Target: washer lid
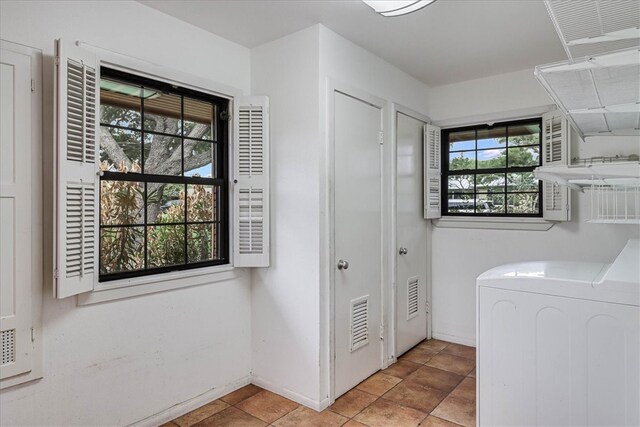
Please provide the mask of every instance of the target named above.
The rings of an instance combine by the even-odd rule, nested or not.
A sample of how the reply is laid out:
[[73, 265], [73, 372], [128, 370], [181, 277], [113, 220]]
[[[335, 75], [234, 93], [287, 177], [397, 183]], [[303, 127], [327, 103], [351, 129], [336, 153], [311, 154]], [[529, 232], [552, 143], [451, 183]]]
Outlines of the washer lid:
[[578, 262], [541, 261], [504, 265], [490, 270], [477, 277], [477, 287], [486, 287], [559, 296], [623, 304], [640, 305], [640, 295], [637, 291], [640, 286], [636, 286], [636, 293], [621, 292], [619, 288], [606, 285], [597, 286], [611, 265], [602, 263]]

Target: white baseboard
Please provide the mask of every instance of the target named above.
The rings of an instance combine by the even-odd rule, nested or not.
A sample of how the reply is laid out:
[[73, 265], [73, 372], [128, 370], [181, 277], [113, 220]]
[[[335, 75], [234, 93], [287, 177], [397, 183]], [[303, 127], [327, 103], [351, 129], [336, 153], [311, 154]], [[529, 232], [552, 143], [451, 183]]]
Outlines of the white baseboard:
[[476, 343], [475, 338], [463, 337], [432, 331], [432, 337], [436, 339], [453, 343], [476, 347]]
[[317, 401], [288, 389], [258, 376], [254, 375], [252, 378], [251, 383], [282, 396], [302, 405], [320, 412], [328, 407], [330, 403], [330, 399], [328, 397], [321, 401]]
[[151, 427], [155, 427], [163, 424], [187, 413], [242, 387], [251, 383], [251, 376], [248, 375], [238, 380], [228, 384], [222, 387], [214, 388], [184, 402], [175, 405], [159, 413], [153, 415], [142, 420], [133, 423], [129, 426]]

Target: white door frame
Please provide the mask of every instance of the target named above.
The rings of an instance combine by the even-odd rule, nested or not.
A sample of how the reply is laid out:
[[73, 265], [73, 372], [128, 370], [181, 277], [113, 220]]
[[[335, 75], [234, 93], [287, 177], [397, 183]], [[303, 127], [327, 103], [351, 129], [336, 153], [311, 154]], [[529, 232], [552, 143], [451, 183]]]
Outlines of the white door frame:
[[[335, 128], [334, 124], [335, 104], [334, 94], [337, 92], [361, 101], [382, 110], [384, 139], [382, 161], [381, 179], [382, 191], [381, 197], [382, 225], [381, 236], [383, 249], [381, 254], [382, 278], [380, 285], [382, 308], [382, 322], [385, 329], [385, 335], [388, 336], [387, 329], [388, 322], [385, 314], [387, 310], [384, 299], [383, 284], [388, 282], [389, 269], [383, 261], [384, 249], [388, 244], [388, 228], [385, 216], [386, 203], [385, 178], [388, 174], [388, 143], [387, 122], [389, 103], [358, 88], [328, 78], [326, 82], [326, 146], [324, 170], [326, 174], [324, 184], [327, 191], [326, 214], [323, 224], [326, 232], [321, 234], [321, 245], [327, 249], [324, 253], [324, 262], [321, 258], [321, 276], [323, 271], [328, 285], [328, 314], [329, 352], [320, 351], [329, 357], [329, 388], [329, 399], [325, 407], [335, 401], [335, 300], [335, 184]], [[381, 368], [386, 368], [387, 340], [384, 340], [380, 357]]]
[[[388, 307], [387, 316], [389, 320], [389, 329], [391, 332], [387, 341], [387, 359], [392, 363], [397, 360], [396, 347], [396, 291], [397, 285], [396, 281], [397, 265], [396, 255], [397, 243], [397, 158], [397, 114], [400, 113], [425, 123], [431, 123], [431, 119], [427, 116], [409, 108], [397, 103], [392, 103], [390, 108], [391, 136], [390, 140], [391, 156], [390, 174], [391, 190], [391, 204], [390, 221], [391, 223], [389, 241], [390, 252], [389, 259], [392, 285], [387, 296], [389, 302]], [[429, 241], [427, 247], [427, 274], [425, 280], [426, 281], [427, 303], [430, 304], [431, 300], [431, 226], [430, 224], [427, 233]], [[427, 339], [431, 339], [431, 309], [427, 314]]]

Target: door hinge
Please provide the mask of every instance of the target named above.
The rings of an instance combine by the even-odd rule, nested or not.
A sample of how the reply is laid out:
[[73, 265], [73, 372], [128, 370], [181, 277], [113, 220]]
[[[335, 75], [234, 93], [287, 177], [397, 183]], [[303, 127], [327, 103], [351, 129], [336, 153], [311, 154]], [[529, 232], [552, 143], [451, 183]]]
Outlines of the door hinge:
[[59, 279], [59, 273], [58, 269], [54, 269], [54, 277], [56, 280]]
[[380, 328], [380, 339], [383, 340], [384, 340], [384, 325], [381, 325]]
[[35, 79], [31, 79], [31, 92], [35, 92], [36, 90], [36, 84]]
[[34, 342], [35, 342], [35, 334], [34, 329], [35, 328], [31, 327], [31, 341]]
[[428, 300], [425, 305], [426, 313], [430, 313], [430, 303]]
[[384, 133], [385, 132], [381, 131], [379, 133], [379, 144], [382, 145], [383, 145], [384, 141]]

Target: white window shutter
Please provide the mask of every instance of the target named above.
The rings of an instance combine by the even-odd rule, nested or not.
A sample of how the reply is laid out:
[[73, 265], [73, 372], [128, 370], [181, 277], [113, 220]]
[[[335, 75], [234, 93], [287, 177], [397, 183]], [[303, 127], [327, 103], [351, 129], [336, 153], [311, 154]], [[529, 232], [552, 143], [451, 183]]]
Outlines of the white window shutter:
[[441, 187], [441, 128], [430, 124], [424, 125], [424, 219], [433, 219], [441, 217]]
[[[570, 153], [569, 134], [570, 131], [568, 123], [560, 111], [556, 110], [543, 114], [542, 119], [543, 156], [542, 161], [542, 166], [551, 165], [568, 165]], [[570, 191], [568, 187], [563, 186], [555, 182], [543, 181], [543, 219], [551, 221], [569, 221], [571, 212], [570, 197]]]
[[96, 56], [71, 44], [56, 40], [55, 45], [56, 76], [55, 89], [56, 187], [56, 280], [55, 293], [57, 298], [63, 298], [92, 290], [98, 276], [98, 215], [99, 203], [98, 154], [99, 144], [97, 127], [99, 123], [99, 65]]
[[233, 265], [239, 267], [268, 267], [270, 262], [269, 243], [270, 218], [269, 195], [269, 106], [268, 97], [238, 97], [234, 99], [234, 114], [233, 163], [234, 185], [233, 189], [234, 199], [234, 250]]

